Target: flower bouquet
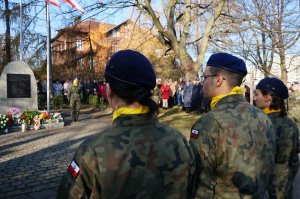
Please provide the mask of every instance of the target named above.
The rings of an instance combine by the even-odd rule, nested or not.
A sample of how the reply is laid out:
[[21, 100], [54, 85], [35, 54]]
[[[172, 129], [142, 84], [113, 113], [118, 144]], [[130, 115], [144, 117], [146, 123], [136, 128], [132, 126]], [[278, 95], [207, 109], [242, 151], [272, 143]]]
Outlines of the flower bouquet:
[[51, 116], [52, 122], [59, 123], [59, 122], [63, 122], [63, 117], [62, 119], [61, 113], [56, 113], [52, 114], [51, 112]]
[[11, 107], [7, 110], [7, 114], [16, 115], [21, 113], [21, 110], [17, 107]]
[[20, 130], [24, 132], [28, 130], [36, 130], [44, 128], [57, 128], [62, 127], [64, 126], [64, 122], [61, 113], [48, 113], [47, 111], [27, 110], [22, 112], [21, 113], [19, 108], [15, 107], [12, 107], [8, 110], [6, 115], [0, 114], [0, 131], [4, 131], [6, 132], [9, 126], [13, 132], [15, 130]]
[[0, 114], [0, 131], [3, 131], [7, 133], [7, 128], [8, 120], [9, 120], [7, 116], [2, 114]]
[[39, 118], [41, 122], [41, 124], [43, 124], [47, 123], [50, 118], [50, 114], [46, 111], [44, 111], [39, 114]]
[[21, 119], [24, 120], [27, 125], [30, 125], [34, 123], [34, 117], [37, 115], [39, 115], [39, 112], [38, 111], [26, 110], [27, 111], [23, 111], [21, 114]]

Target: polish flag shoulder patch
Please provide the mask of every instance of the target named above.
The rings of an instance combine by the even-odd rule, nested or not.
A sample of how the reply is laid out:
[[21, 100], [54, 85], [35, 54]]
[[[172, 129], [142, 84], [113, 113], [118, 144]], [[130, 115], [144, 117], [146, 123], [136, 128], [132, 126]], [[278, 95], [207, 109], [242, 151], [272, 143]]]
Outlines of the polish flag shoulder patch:
[[68, 170], [73, 177], [76, 178], [80, 170], [80, 168], [75, 161], [76, 160], [72, 160], [68, 168]]
[[199, 131], [195, 129], [192, 129], [191, 132], [191, 136], [189, 137], [196, 138], [199, 136]]

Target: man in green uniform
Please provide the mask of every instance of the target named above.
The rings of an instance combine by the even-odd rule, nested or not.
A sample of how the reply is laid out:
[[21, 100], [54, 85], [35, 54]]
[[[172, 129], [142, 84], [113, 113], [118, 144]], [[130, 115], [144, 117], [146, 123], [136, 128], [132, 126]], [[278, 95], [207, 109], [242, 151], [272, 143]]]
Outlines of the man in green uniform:
[[280, 80], [276, 78], [272, 78], [268, 77], [263, 79], [257, 84], [256, 89], [256, 94], [254, 98], [256, 106], [261, 109], [269, 116], [273, 124], [276, 134], [276, 146], [275, 167], [274, 172], [271, 179], [271, 184], [268, 189], [269, 194], [270, 198], [293, 198], [293, 181], [296, 175], [299, 168], [299, 159], [298, 155], [299, 151], [299, 132], [296, 123], [289, 118], [288, 119], [284, 101], [289, 97], [288, 90], [284, 83]]
[[158, 122], [156, 118], [156, 114], [158, 110], [158, 106], [151, 98], [151, 91], [155, 86], [155, 81], [156, 77], [151, 64], [146, 57], [138, 52], [130, 50], [123, 50], [114, 54], [108, 63], [105, 70], [106, 88], [109, 104], [114, 109], [112, 127], [92, 139], [81, 144], [59, 186], [57, 198], [82, 198], [121, 199], [132, 198], [155, 199], [181, 199], [188, 198], [188, 183], [193, 171], [193, 164], [192, 153], [186, 140], [178, 131]]
[[257, 199], [267, 197], [267, 188], [274, 164], [275, 150], [275, 134], [271, 122], [267, 116], [260, 110], [248, 103], [243, 95], [243, 90], [240, 86], [247, 71], [244, 61], [236, 57], [226, 53], [218, 53], [212, 55], [209, 59], [205, 70], [202, 77], [204, 96], [211, 101], [210, 106], [211, 110], [196, 121], [191, 130], [190, 142], [200, 159], [197, 163], [201, 169], [198, 179], [199, 186], [196, 194], [196, 198], [224, 198], [228, 199], [253, 198]]
[[78, 121], [78, 118], [81, 105], [81, 95], [82, 89], [81, 84], [80, 86], [77, 78], [75, 79], [74, 80], [72, 86], [69, 87], [68, 92], [68, 98], [70, 102], [70, 107], [71, 117], [73, 121]]

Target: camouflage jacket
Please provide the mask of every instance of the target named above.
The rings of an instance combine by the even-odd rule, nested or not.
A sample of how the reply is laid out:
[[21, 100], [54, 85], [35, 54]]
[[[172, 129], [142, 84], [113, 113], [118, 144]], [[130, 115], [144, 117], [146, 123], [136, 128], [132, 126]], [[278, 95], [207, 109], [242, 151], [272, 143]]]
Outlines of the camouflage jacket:
[[79, 85], [76, 87], [72, 85], [72, 86], [69, 87], [68, 92], [68, 96], [67, 96], [70, 101], [75, 100], [73, 101], [78, 100], [80, 101], [81, 97], [82, 87], [83, 86]]
[[293, 180], [295, 177], [299, 168], [299, 159], [298, 155], [299, 151], [299, 133], [298, 129], [296, 125], [292, 120], [287, 117], [281, 117], [279, 113], [270, 113], [269, 116], [273, 124], [275, 130], [276, 136], [276, 147], [277, 149], [275, 159], [275, 166], [274, 173], [271, 179], [271, 185], [268, 190], [269, 194], [272, 198], [292, 198], [293, 192]]
[[213, 109], [196, 121], [191, 130], [191, 135], [190, 142], [197, 151], [200, 157], [200, 163], [201, 171], [198, 179], [200, 184], [198, 188], [196, 198], [224, 198], [228, 199], [243, 198], [263, 198], [267, 197], [267, 188], [271, 174], [272, 169], [274, 168], [275, 149], [275, 134], [270, 119], [260, 110], [250, 104], [245, 100], [244, 96], [235, 94], [227, 96], [221, 99]]
[[183, 136], [178, 131], [158, 122], [156, 119], [146, 114], [140, 114], [136, 115], [123, 115], [114, 120], [111, 129], [103, 132], [94, 138], [81, 144], [76, 153], [73, 160], [76, 164], [77, 173], [67, 171], [62, 180], [59, 188], [57, 198], [83, 198], [120, 199], [132, 198], [155, 199], [177, 199], [187, 198], [188, 190], [189, 173], [193, 162], [191, 151], [189, 148], [189, 144]]

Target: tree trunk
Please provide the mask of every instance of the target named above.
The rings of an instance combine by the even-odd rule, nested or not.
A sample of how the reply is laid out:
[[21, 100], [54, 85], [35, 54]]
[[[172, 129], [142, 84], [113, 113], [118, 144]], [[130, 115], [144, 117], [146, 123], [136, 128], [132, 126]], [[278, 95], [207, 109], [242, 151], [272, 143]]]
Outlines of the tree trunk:
[[282, 0], [279, 2], [279, 6], [277, 7], [281, 8], [279, 10], [277, 22], [278, 22], [278, 29], [277, 33], [278, 37], [278, 42], [277, 46], [279, 51], [280, 61], [281, 76], [281, 80], [285, 83], [287, 83], [287, 72], [285, 56], [285, 51], [286, 51], [284, 43], [284, 38], [283, 31], [284, 27], [282, 23], [283, 23], [283, 19], [284, 5], [284, 1]]
[[282, 48], [279, 48], [280, 63], [281, 75], [281, 80], [285, 83], [287, 83], [288, 78], [287, 77], [286, 61], [285, 58], [285, 51], [284, 47], [280, 47]]
[[5, 56], [4, 65], [5, 65], [11, 61], [11, 44], [10, 27], [10, 15], [9, 4], [8, 0], [5, 0], [5, 18], [6, 24], [5, 41]]
[[193, 70], [196, 68], [197, 63], [196, 63], [190, 58], [186, 58], [182, 60], [180, 60], [181, 62], [181, 67], [183, 72], [185, 76], [185, 79], [188, 80], [193, 80], [197, 78], [198, 71]]
[[191, 57], [187, 52], [185, 46], [175, 45], [174, 47], [174, 51], [177, 57], [180, 61], [180, 68], [187, 81], [188, 79], [190, 80], [196, 78], [197, 76], [198, 71], [196, 69], [198, 68], [194, 66], [196, 65], [196, 64]]
[[205, 30], [203, 36], [203, 37], [200, 41], [199, 47], [199, 51], [197, 59], [197, 66], [196, 64], [194, 65], [195, 69], [194, 70], [198, 71], [202, 68], [203, 64], [204, 57], [208, 46], [209, 38], [211, 34], [211, 31], [215, 24], [216, 19], [219, 17], [223, 9], [225, 2], [224, 0], [220, 0], [217, 7], [214, 9], [214, 13], [212, 14], [210, 18], [206, 24]]
[[90, 50], [89, 48], [90, 54], [90, 66], [89, 71], [90, 69], [90, 75], [89, 75], [91, 79], [95, 79], [94, 74], [95, 76], [95, 71], [93, 57], [95, 56], [95, 52], [94, 54], [91, 38], [89, 33], [89, 46]]

